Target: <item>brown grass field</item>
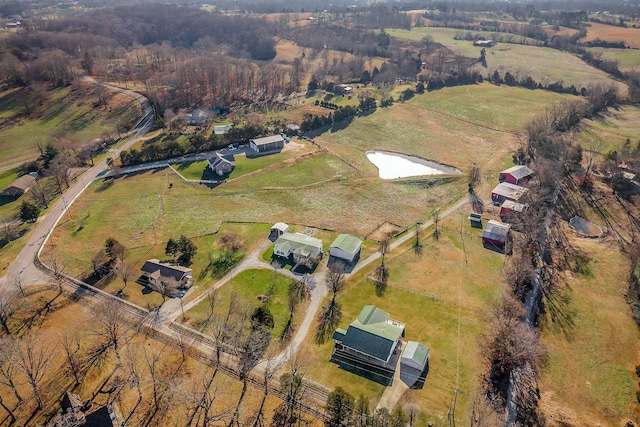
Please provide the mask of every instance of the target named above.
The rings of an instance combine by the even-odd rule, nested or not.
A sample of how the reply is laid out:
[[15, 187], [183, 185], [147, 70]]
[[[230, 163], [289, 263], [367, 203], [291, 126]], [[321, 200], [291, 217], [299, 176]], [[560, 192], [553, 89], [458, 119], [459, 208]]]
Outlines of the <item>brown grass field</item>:
[[621, 41], [625, 43], [626, 46], [637, 49], [640, 48], [640, 29], [637, 28], [621, 27], [592, 22], [587, 29], [587, 36], [580, 41], [592, 41], [596, 39], [612, 42], [617, 42]]

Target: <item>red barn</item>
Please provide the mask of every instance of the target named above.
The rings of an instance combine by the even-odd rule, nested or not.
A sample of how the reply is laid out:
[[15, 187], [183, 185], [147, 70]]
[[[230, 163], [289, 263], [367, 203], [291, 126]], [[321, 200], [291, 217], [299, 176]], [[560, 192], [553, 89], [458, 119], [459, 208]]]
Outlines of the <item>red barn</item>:
[[482, 239], [483, 243], [491, 245], [501, 249], [505, 247], [508, 237], [510, 230], [510, 225], [499, 222], [493, 220], [489, 220], [482, 234]]
[[503, 222], [509, 222], [516, 218], [524, 211], [525, 211], [528, 205], [515, 202], [510, 200], [506, 200], [502, 205], [500, 209], [499, 216]]
[[516, 165], [499, 173], [499, 182], [505, 182], [517, 185], [528, 181], [534, 173], [531, 169], [524, 165]]
[[494, 205], [498, 206], [507, 200], [510, 200], [514, 202], [518, 202], [523, 195], [528, 191], [528, 189], [511, 183], [504, 182], [497, 185], [492, 191], [491, 197]]

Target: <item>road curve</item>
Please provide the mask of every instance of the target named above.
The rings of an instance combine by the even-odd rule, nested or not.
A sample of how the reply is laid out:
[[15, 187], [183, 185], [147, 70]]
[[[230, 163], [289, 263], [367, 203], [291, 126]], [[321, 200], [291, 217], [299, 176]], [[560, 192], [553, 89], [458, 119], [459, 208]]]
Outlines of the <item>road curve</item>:
[[[68, 208], [99, 174], [109, 168], [105, 158], [80, 176], [49, 209], [46, 215], [41, 218], [28, 242], [13, 262], [5, 277], [0, 279], [0, 288], [3, 281], [8, 284], [12, 283], [18, 278], [23, 287], [48, 280], [47, 276], [35, 266], [34, 261], [41, 251], [57, 224], [63, 216]], [[118, 156], [121, 151], [127, 149], [137, 142], [142, 136], [148, 132], [154, 121], [154, 112], [153, 107], [146, 97], [136, 92], [97, 82], [90, 77], [84, 75], [83, 80], [92, 84], [101, 85], [110, 90], [118, 92], [130, 97], [139, 103], [143, 109], [143, 116], [132, 128], [133, 137], [112, 151], [114, 157]]]

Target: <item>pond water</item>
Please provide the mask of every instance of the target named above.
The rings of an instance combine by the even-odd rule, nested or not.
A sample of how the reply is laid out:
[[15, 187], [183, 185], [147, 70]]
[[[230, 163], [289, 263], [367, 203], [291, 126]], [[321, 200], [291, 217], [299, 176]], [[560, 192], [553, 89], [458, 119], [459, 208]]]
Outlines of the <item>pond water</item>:
[[369, 161], [375, 165], [379, 171], [379, 177], [383, 179], [392, 179], [418, 176], [444, 174], [458, 174], [462, 172], [455, 168], [443, 165], [424, 159], [418, 157], [381, 151], [369, 151], [365, 153]]

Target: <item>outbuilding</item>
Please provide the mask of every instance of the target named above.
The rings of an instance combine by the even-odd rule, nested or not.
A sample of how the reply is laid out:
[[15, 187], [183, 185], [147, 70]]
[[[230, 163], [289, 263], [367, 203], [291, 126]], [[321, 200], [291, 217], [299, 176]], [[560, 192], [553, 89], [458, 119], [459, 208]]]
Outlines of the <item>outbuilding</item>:
[[507, 200], [501, 205], [499, 215], [503, 222], [508, 222], [513, 221], [516, 219], [527, 209], [528, 205], [520, 203], [515, 202], [510, 200]]
[[233, 124], [229, 124], [225, 125], [218, 125], [214, 126], [214, 134], [217, 135], [222, 135], [226, 134], [230, 131], [233, 126]]
[[530, 168], [525, 165], [517, 165], [502, 171], [499, 174], [499, 182], [505, 182], [517, 185], [527, 182], [533, 175], [535, 173]]
[[418, 342], [414, 341], [408, 341], [405, 346], [401, 354], [401, 364], [412, 368], [422, 372], [425, 368], [429, 359], [429, 348]]
[[290, 228], [286, 223], [278, 222], [271, 227], [270, 232], [269, 239], [273, 241], [275, 241], [281, 236], [284, 234], [289, 232]]
[[359, 256], [361, 250], [362, 242], [361, 240], [348, 234], [340, 234], [333, 242], [330, 247], [330, 256], [345, 260], [351, 263]]
[[496, 247], [500, 248], [504, 248], [507, 242], [510, 230], [510, 225], [500, 222], [493, 220], [489, 220], [482, 234], [482, 239], [483, 243], [489, 244]]
[[511, 200], [517, 203], [528, 190], [527, 188], [506, 182], [502, 182], [495, 187], [492, 191], [491, 197], [494, 205], [497, 206], [501, 205], [505, 200]]
[[250, 139], [250, 148], [258, 153], [263, 153], [281, 150], [284, 148], [284, 143], [285, 141], [283, 135], [273, 135], [275, 136], [264, 137], [262, 138]]

